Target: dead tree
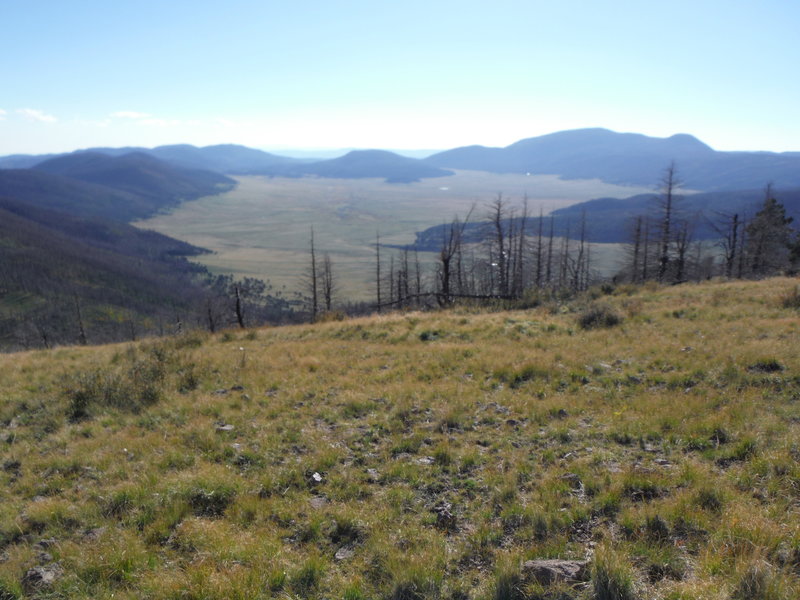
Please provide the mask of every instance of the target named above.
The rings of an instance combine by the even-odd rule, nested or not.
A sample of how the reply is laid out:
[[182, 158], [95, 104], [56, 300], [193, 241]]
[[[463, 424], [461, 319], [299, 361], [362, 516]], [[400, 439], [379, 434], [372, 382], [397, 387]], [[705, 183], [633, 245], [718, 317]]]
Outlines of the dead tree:
[[738, 212], [732, 215], [724, 213], [718, 213], [718, 217], [716, 221], [712, 221], [711, 225], [714, 230], [719, 236], [717, 246], [722, 250], [724, 264], [723, 268], [725, 277], [730, 278], [733, 276], [734, 269], [738, 255], [741, 221]]
[[439, 252], [438, 282], [437, 299], [440, 305], [446, 305], [452, 303], [453, 299], [452, 285], [453, 281], [453, 260], [462, 250], [462, 242], [464, 230], [474, 209], [474, 204], [463, 222], [456, 216], [448, 227], [443, 228], [443, 236], [442, 245]]
[[312, 225], [310, 232], [310, 257], [309, 278], [309, 282], [311, 298], [311, 313], [312, 321], [316, 320], [319, 308], [318, 285], [318, 280], [316, 258], [316, 253], [314, 239], [314, 230]]
[[675, 192], [682, 185], [677, 176], [677, 169], [673, 161], [667, 168], [662, 179], [662, 194], [659, 200], [660, 226], [658, 282], [662, 282], [665, 278], [670, 264], [671, 254], [670, 249], [675, 218], [676, 202]]
[[376, 242], [375, 246], [376, 252], [376, 305], [379, 313], [381, 310], [382, 305], [381, 288], [381, 268], [380, 245], [380, 237], [379, 232], [376, 232]]
[[322, 293], [326, 311], [331, 311], [332, 309], [334, 294], [336, 290], [336, 281], [334, 276], [331, 258], [327, 252], [323, 255], [323, 265], [321, 277], [322, 289]]

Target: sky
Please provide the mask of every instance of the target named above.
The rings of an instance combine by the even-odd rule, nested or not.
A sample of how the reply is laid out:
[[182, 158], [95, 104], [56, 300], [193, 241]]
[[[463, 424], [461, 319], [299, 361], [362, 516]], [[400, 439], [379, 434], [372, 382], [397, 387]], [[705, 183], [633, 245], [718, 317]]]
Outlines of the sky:
[[800, 151], [800, 43], [800, 3], [796, 0], [703, 0], [659, 2], [640, 0], [345, 1], [201, 0], [0, 0], [0, 154], [61, 152], [96, 146], [153, 146], [177, 143], [200, 145], [235, 143], [266, 149], [379, 148], [404, 149], [445, 149], [465, 145], [505, 146], [518, 140], [567, 129], [598, 127], [662, 137], [688, 132], [718, 150]]

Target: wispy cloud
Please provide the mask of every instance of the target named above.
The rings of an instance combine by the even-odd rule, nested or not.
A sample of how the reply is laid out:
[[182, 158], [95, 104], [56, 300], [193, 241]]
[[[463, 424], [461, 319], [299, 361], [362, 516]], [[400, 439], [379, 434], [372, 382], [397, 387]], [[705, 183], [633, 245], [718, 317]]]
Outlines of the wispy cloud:
[[138, 120], [139, 119], [146, 119], [152, 116], [150, 114], [136, 111], [118, 111], [110, 114], [111, 117], [117, 118]]
[[0, 120], [4, 120], [7, 114], [6, 110], [0, 109]]
[[57, 121], [56, 117], [40, 110], [27, 108], [23, 108], [16, 111], [19, 114], [32, 121], [47, 123], [52, 123]]
[[160, 127], [166, 127], [180, 125], [182, 121], [176, 120], [172, 120], [156, 118], [140, 119], [140, 123], [144, 125], [148, 125]]

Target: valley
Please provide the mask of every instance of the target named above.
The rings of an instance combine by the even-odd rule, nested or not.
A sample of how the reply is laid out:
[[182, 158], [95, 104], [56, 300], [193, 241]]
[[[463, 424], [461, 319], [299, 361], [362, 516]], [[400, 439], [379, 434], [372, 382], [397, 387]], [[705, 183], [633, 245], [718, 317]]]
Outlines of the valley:
[[[596, 180], [565, 180], [549, 175], [495, 174], [473, 171], [456, 171], [455, 175], [403, 184], [387, 183], [379, 179], [349, 179], [236, 176], [237, 185], [234, 190], [184, 203], [167, 213], [138, 221], [137, 226], [153, 230], [213, 251], [195, 259], [213, 272], [261, 278], [270, 281], [275, 289], [300, 290], [302, 275], [307, 271], [310, 228], [314, 227], [317, 252], [330, 254], [343, 299], [360, 300], [371, 298], [374, 290], [375, 236], [379, 231], [383, 245], [413, 244], [416, 232], [438, 224], [450, 222], [454, 216], [464, 217], [474, 204], [473, 220], [484, 220], [487, 204], [500, 193], [513, 204], [520, 205], [527, 194], [530, 214], [538, 214], [540, 206], [545, 213], [593, 198], [608, 196], [622, 197], [651, 192], [649, 188], [613, 185]], [[598, 257], [613, 265], [614, 245], [598, 250]], [[423, 263], [433, 258], [419, 256]]]

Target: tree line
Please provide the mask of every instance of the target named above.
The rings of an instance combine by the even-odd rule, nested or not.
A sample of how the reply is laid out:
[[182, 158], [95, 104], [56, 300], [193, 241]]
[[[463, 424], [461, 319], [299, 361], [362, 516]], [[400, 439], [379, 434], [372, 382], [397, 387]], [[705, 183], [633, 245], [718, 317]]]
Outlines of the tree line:
[[[409, 246], [391, 251], [376, 235], [375, 250], [374, 302], [358, 305], [357, 309], [381, 311], [408, 308], [444, 307], [460, 302], [530, 301], [543, 295], [568, 296], [610, 279], [595, 268], [586, 214], [556, 235], [554, 217], [544, 217], [541, 207], [536, 218], [531, 218], [527, 197], [515, 204], [499, 194], [485, 206], [479, 218], [475, 206], [440, 229], [441, 238], [432, 268], [422, 266], [417, 248]], [[628, 222], [619, 224], [630, 231], [612, 282], [642, 283], [649, 280], [670, 284], [707, 279], [714, 276], [756, 278], [795, 272], [800, 262], [800, 237], [770, 184], [765, 189], [763, 203], [748, 210], [705, 214], [691, 208], [686, 196], [680, 194], [681, 182], [677, 168], [673, 162], [665, 170], [652, 204]], [[339, 293], [328, 253], [321, 264], [312, 231], [309, 270], [304, 280], [309, 316], [313, 321], [332, 309], [332, 293]], [[716, 240], [696, 240], [693, 234], [702, 220], [707, 220], [718, 236]], [[465, 236], [466, 228], [477, 221], [481, 224], [480, 235]]]
[[[761, 204], [744, 210], [718, 211], [710, 215], [703, 215], [687, 207], [686, 197], [677, 194], [681, 184], [675, 165], [671, 164], [666, 170], [662, 179], [660, 193], [652, 210], [632, 218], [628, 225], [630, 240], [626, 250], [627, 259], [616, 279], [637, 283], [653, 280], [663, 283], [679, 283], [718, 276], [730, 278], [758, 278], [785, 273], [795, 273], [800, 262], [800, 235], [792, 226], [793, 219], [786, 216], [785, 208], [779, 201], [771, 184], [766, 185]], [[705, 241], [693, 239], [693, 234], [701, 219], [708, 221], [718, 238], [709, 245]]]

